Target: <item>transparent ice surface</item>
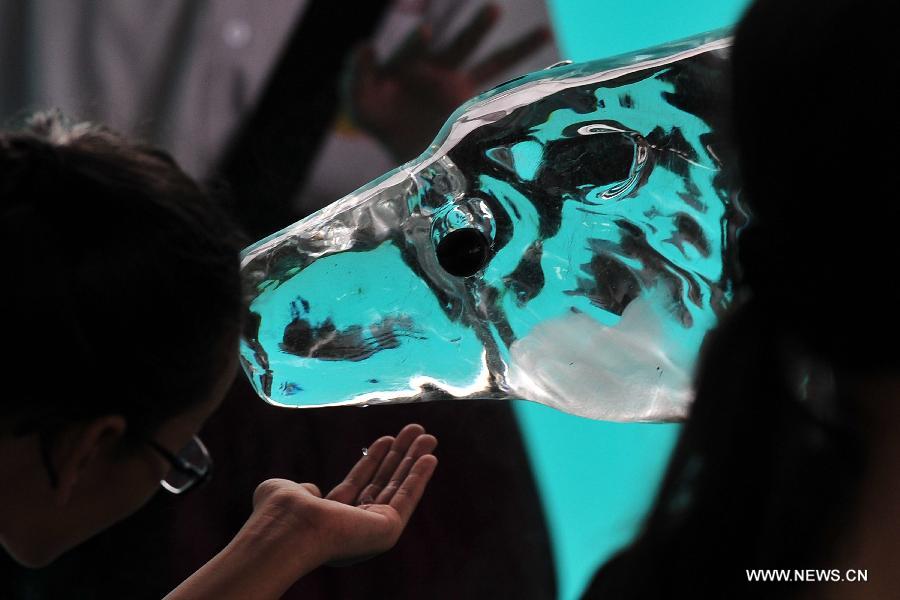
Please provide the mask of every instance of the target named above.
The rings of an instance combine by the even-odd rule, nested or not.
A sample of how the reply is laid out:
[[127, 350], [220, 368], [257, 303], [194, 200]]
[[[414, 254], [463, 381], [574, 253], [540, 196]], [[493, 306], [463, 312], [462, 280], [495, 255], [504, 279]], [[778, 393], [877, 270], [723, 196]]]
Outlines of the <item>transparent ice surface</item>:
[[728, 301], [732, 243], [744, 219], [719, 130], [727, 109], [722, 100], [730, 41], [725, 31], [612, 59], [554, 67], [505, 83], [460, 107], [423, 155], [299, 222], [245, 249], [242, 260], [249, 311], [242, 347], [242, 365], [258, 393], [270, 403], [292, 407], [356, 405], [458, 398], [524, 398], [590, 418], [623, 421], [665, 421], [683, 418], [691, 401], [691, 375], [702, 339]]

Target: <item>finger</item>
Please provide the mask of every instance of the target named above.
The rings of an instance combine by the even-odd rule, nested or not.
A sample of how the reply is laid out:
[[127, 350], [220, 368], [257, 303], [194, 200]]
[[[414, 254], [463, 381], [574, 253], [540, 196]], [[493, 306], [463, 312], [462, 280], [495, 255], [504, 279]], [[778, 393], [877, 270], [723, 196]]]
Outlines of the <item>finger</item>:
[[328, 495], [327, 499], [349, 504], [354, 502], [364, 487], [369, 484], [385, 456], [395, 440], [390, 436], [384, 436], [368, 447], [366, 455], [360, 458], [341, 483], [336, 486]]
[[412, 467], [409, 473], [392, 498], [389, 505], [397, 511], [401, 518], [404, 527], [414, 511], [422, 496], [427, 485], [430, 480], [437, 465], [437, 458], [431, 454], [427, 454], [418, 458]]
[[347, 66], [339, 80], [340, 84], [341, 97], [353, 119], [354, 115], [352, 113], [364, 90], [371, 87], [377, 76], [377, 69], [375, 51], [371, 44], [365, 44], [357, 47], [353, 52]]
[[484, 83], [492, 79], [506, 71], [516, 63], [534, 53], [550, 40], [552, 36], [549, 29], [544, 26], [539, 26], [506, 46], [497, 50], [472, 69], [471, 74], [476, 81]]
[[439, 52], [434, 60], [439, 64], [450, 69], [459, 68], [478, 46], [486, 35], [495, 26], [500, 14], [500, 10], [496, 5], [488, 4], [481, 9], [450, 43], [447, 47]]
[[431, 41], [431, 27], [426, 24], [422, 24], [414, 29], [401, 44], [396, 52], [384, 62], [383, 70], [387, 72], [402, 70], [411, 63], [421, 58], [427, 53], [429, 45]]
[[344, 73], [344, 77], [342, 81], [344, 87], [352, 93], [356, 93], [359, 89], [369, 85], [378, 73], [378, 65], [376, 64], [375, 49], [371, 44], [363, 44], [355, 49], [347, 67]]
[[315, 484], [311, 483], [300, 483], [299, 485], [303, 487], [307, 490], [313, 495], [318, 498], [321, 498], [322, 496], [320, 489]]
[[364, 83], [373, 78], [377, 71], [375, 48], [370, 44], [365, 44], [357, 48], [354, 52], [351, 59], [347, 73], [348, 79], [357, 85]]
[[382, 461], [371, 481], [363, 490], [357, 498], [357, 504], [371, 504], [385, 486], [412, 444], [418, 437], [424, 433], [424, 428], [417, 424], [411, 424], [406, 426], [399, 432], [390, 449]]
[[437, 445], [437, 439], [433, 436], [427, 435], [421, 435], [414, 441], [409, 450], [398, 466], [388, 483], [375, 499], [374, 504], [389, 504], [396, 492], [406, 479], [417, 459], [422, 456], [433, 452]]

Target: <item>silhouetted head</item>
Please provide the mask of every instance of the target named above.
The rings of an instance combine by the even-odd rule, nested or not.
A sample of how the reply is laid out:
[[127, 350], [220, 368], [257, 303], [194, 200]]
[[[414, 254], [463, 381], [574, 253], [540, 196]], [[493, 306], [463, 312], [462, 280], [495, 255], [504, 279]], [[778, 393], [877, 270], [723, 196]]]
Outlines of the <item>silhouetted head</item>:
[[879, 457], [870, 455], [865, 425], [878, 413], [860, 389], [868, 382], [891, 380], [900, 389], [897, 375], [900, 291], [892, 279], [900, 253], [894, 239], [900, 213], [892, 183], [897, 161], [895, 91], [898, 69], [893, 59], [893, 21], [887, 13], [888, 4], [842, 0], [835, 2], [759, 0], [750, 8], [737, 29], [733, 55], [733, 121], [743, 184], [742, 199], [752, 214], [751, 224], [738, 239], [742, 275], [730, 313], [706, 339], [696, 380], [696, 399], [654, 505], [636, 541], [596, 576], [589, 597], [654, 598], [672, 595], [725, 598], [792, 598], [802, 590], [788, 583], [764, 587], [747, 580], [747, 570], [842, 566], [835, 563], [849, 530], [865, 465]]
[[136, 509], [148, 498], [170, 466], [151, 448], [153, 442], [174, 453], [184, 447], [221, 400], [235, 372], [241, 301], [238, 256], [241, 242], [225, 213], [165, 153], [129, 142], [106, 130], [85, 124], [66, 126], [58, 115], [36, 115], [26, 131], [0, 134], [0, 240], [2, 244], [4, 291], [0, 295], [6, 351], [3, 391], [0, 400], [0, 439], [5, 492], [0, 492], [0, 541], [18, 560], [37, 566]]
[[900, 322], [893, 314], [900, 298], [892, 273], [898, 254], [895, 239], [900, 209], [892, 183], [898, 158], [895, 140], [898, 129], [895, 98], [888, 92], [898, 85], [898, 69], [891, 60], [895, 43], [886, 23], [892, 22], [884, 3], [843, 1], [823, 3], [762, 0], [752, 5], [738, 28], [733, 56], [735, 129], [746, 201], [755, 215], [755, 224], [741, 240], [741, 258], [746, 274], [745, 284], [757, 298], [772, 305], [772, 317], [818, 353], [850, 369], [871, 371], [899, 364], [895, 342]]

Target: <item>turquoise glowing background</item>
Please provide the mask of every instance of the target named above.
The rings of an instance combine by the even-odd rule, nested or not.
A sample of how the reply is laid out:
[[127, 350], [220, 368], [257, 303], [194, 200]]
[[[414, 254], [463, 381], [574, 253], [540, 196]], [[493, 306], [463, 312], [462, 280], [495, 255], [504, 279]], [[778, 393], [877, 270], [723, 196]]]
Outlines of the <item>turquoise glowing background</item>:
[[[592, 421], [560, 412], [538, 404], [516, 401], [515, 408], [525, 436], [553, 540], [560, 600], [570, 600], [578, 597], [598, 566], [630, 539], [650, 503], [679, 429], [676, 425], [626, 424]], [[749, 1], [740, 0], [548, 0], [561, 57], [578, 62], [619, 54], [735, 24]]]

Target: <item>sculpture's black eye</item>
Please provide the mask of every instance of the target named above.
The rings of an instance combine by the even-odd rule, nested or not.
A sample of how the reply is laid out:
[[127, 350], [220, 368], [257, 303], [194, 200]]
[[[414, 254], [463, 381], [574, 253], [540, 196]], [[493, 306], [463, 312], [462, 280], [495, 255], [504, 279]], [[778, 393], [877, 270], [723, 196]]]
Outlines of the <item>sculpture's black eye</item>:
[[452, 275], [462, 277], [470, 276], [482, 269], [488, 260], [489, 252], [489, 244], [484, 235], [475, 228], [463, 228], [449, 232], [438, 244], [436, 250], [438, 261], [445, 270]]

